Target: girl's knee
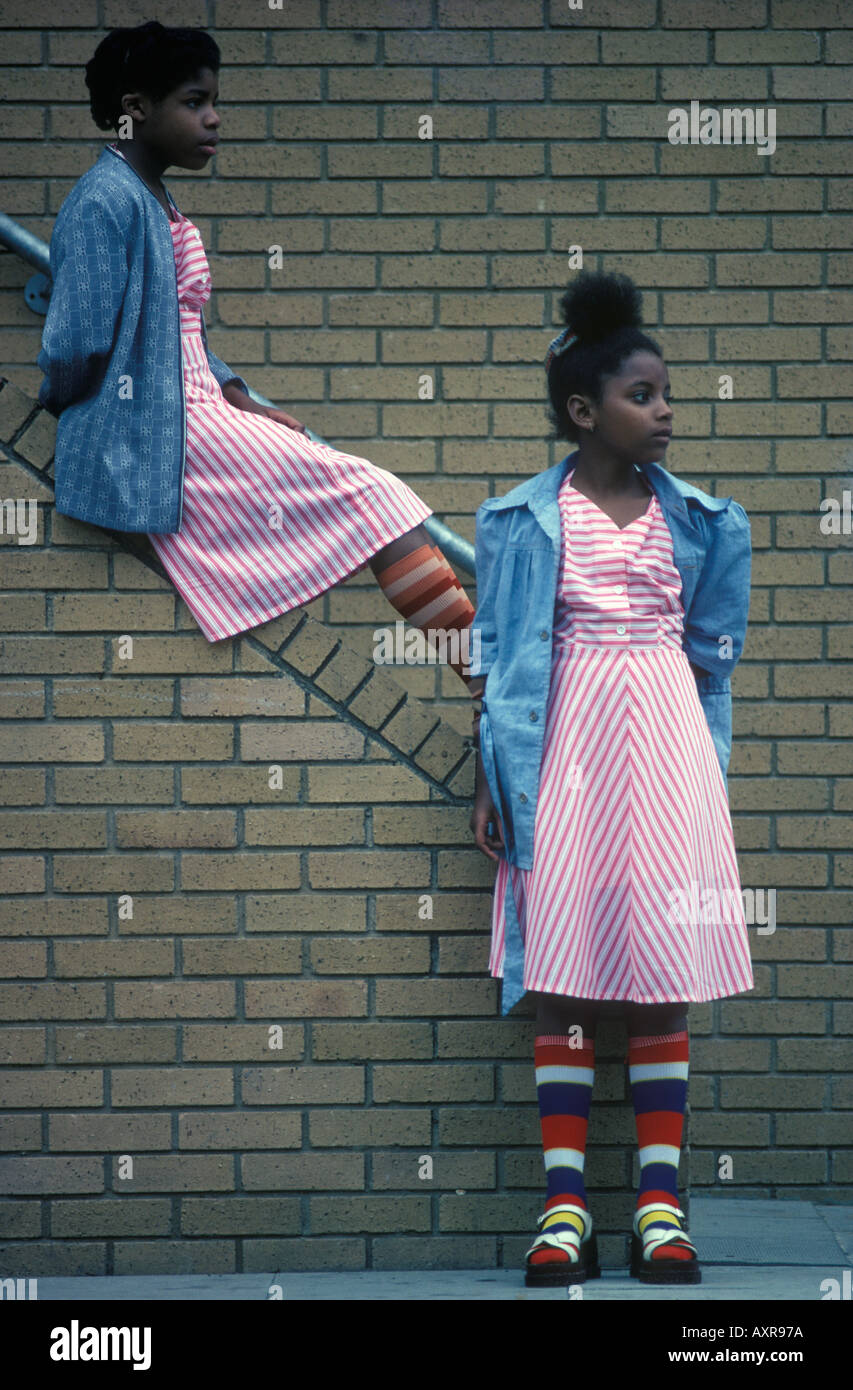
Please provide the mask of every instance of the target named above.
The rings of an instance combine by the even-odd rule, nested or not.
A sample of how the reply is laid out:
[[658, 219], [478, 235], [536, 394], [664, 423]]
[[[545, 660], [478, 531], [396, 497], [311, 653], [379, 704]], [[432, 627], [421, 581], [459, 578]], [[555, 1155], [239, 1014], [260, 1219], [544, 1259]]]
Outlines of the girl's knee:
[[546, 1033], [568, 1034], [571, 1029], [580, 1028], [584, 1037], [594, 1038], [598, 1015], [597, 1001], [581, 1000], [563, 996], [538, 993], [535, 995], [537, 1031], [541, 1034]]
[[688, 1020], [688, 1004], [684, 1002], [645, 1005], [631, 1004], [626, 1007], [625, 1017], [629, 1034], [636, 1036], [662, 1035], [686, 1031]]

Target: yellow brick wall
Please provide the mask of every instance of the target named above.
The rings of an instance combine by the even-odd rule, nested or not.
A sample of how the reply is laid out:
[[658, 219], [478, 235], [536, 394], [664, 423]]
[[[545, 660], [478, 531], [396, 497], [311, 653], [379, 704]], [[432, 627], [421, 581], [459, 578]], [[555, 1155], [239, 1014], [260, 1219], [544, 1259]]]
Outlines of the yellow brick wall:
[[[692, 1190], [849, 1199], [853, 972], [847, 926], [853, 905], [850, 533], [822, 534], [820, 501], [851, 491], [850, 10], [838, 0], [588, 0], [579, 11], [558, 0], [289, 0], [280, 12], [256, 0], [6, 2], [0, 38], [2, 208], [47, 241], [60, 203], [107, 138], [91, 124], [81, 67], [109, 27], [151, 19], [208, 26], [222, 49], [222, 148], [209, 175], [166, 174], [180, 207], [201, 227], [217, 287], [208, 316], [212, 347], [255, 385], [337, 444], [398, 472], [469, 539], [476, 505], [563, 456], [548, 436], [541, 365], [575, 243], [588, 266], [629, 271], [644, 290], [646, 317], [668, 357], [678, 413], [668, 467], [749, 511], [755, 549], [746, 653], [736, 672], [731, 797], [743, 886], [777, 890], [777, 932], [751, 936], [756, 992], [691, 1010]], [[22, 298], [30, 268], [0, 252], [1, 498], [40, 498], [38, 545], [24, 548], [2, 535], [0, 906], [6, 978], [0, 986], [6, 1205], [0, 1236], [35, 1272], [518, 1263], [540, 1204], [531, 1022], [497, 1019], [497, 989], [485, 974], [490, 872], [469, 844], [464, 700], [436, 668], [380, 670], [369, 664], [372, 629], [396, 616], [365, 574], [243, 641], [210, 648], [136, 537], [130, 548], [51, 509], [52, 420], [34, 407], [41, 322]], [[615, 1026], [598, 1083], [592, 1166], [607, 1259], [621, 1257], [633, 1132]], [[669, 145], [666, 113], [691, 102], [776, 109], [778, 148]], [[436, 1178], [428, 1193], [415, 1173], [418, 1154], [436, 1154]], [[117, 1178], [113, 1156], [136, 1154], [136, 1183]], [[434, 374], [436, 400], [417, 400], [420, 373]], [[265, 1047], [268, 1022], [282, 1022], [282, 1052]], [[266, 248], [285, 246], [285, 269], [269, 269]], [[270, 761], [283, 765], [282, 789], [265, 786]], [[120, 661], [116, 636], [133, 635], [134, 658]], [[434, 895], [434, 920], [417, 917], [422, 892]], [[717, 1179], [720, 1154], [733, 1155], [733, 1180]], [[118, 896], [134, 895], [134, 919], [119, 918]], [[718, 399], [720, 374], [733, 376], [734, 400]], [[416, 138], [420, 116], [433, 117], [434, 140]]]

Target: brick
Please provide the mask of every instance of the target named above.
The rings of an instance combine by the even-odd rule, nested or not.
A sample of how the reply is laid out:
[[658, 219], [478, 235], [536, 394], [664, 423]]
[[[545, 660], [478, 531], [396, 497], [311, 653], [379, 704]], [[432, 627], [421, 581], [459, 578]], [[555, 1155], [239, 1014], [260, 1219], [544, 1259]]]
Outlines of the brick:
[[429, 877], [428, 854], [412, 851], [354, 852], [313, 852], [309, 855], [308, 868], [310, 887], [319, 889], [339, 887], [371, 889], [426, 885]]
[[360, 767], [310, 767], [308, 774], [308, 797], [313, 802], [355, 802], [375, 805], [380, 802], [427, 801], [429, 794], [428, 785], [407, 768], [396, 765], [385, 766], [368, 764]]
[[375, 1103], [398, 1102], [433, 1103], [492, 1100], [494, 1096], [494, 1071], [489, 1065], [456, 1065], [452, 1067], [419, 1065], [409, 1066], [399, 1063], [391, 1065], [376, 1065], [373, 1069], [373, 1097]]
[[122, 761], [156, 761], [171, 762], [213, 760], [231, 760], [234, 752], [234, 737], [232, 728], [213, 723], [171, 724], [147, 719], [144, 724], [116, 721], [113, 726], [113, 757]]
[[408, 1107], [403, 1109], [381, 1112], [362, 1110], [337, 1111], [330, 1109], [309, 1112], [310, 1141], [313, 1146], [327, 1148], [364, 1145], [403, 1146], [424, 1145], [430, 1143], [430, 1111]]
[[177, 931], [185, 935], [194, 933], [206, 935], [234, 933], [236, 922], [235, 905], [233, 899], [206, 894], [201, 900], [178, 894], [162, 898], [153, 894], [144, 896], [134, 902], [134, 915], [132, 919], [122, 919], [119, 923], [120, 934], [168, 935]]
[[230, 1150], [299, 1148], [301, 1144], [301, 1116], [296, 1112], [268, 1110], [264, 1114], [233, 1111], [225, 1113], [194, 1111], [179, 1116], [179, 1144], [181, 1148], [196, 1149], [225, 1149]]
[[59, 1193], [86, 1192], [98, 1193], [104, 1190], [103, 1162], [101, 1158], [6, 1157], [0, 1160], [0, 1192], [12, 1194], [16, 1196]]
[[364, 1024], [314, 1024], [312, 1028], [312, 1049], [314, 1059], [319, 1061], [366, 1060], [418, 1058], [425, 1059], [432, 1056], [431, 1032], [429, 1025], [389, 1024], [368, 1023]]
[[311, 1223], [312, 1232], [318, 1235], [340, 1231], [390, 1232], [401, 1231], [428, 1231], [430, 1226], [429, 1201], [427, 1196], [409, 1197], [382, 1197], [369, 1195], [362, 1197], [330, 1197], [310, 1199]]
[[[429, 107], [432, 100], [432, 87], [431, 74], [425, 70], [414, 75], [410, 69], [374, 68], [369, 73], [359, 68], [341, 67], [328, 72], [328, 98], [330, 102], [366, 102], [377, 103], [400, 102], [414, 102]], [[421, 148], [418, 152], [419, 157], [428, 158], [430, 152]], [[454, 99], [451, 92], [448, 99]]]
[[391, 1152], [373, 1154], [373, 1186], [377, 1190], [421, 1187], [427, 1191], [444, 1188], [493, 1188], [495, 1181], [495, 1156], [483, 1154], [438, 1154], [434, 1156], [432, 1178], [421, 1178], [419, 1156]]
[[[46, 1060], [46, 1031], [42, 1028], [16, 1028], [4, 1027], [0, 1033], [0, 1059], [4, 1065], [43, 1064]], [[3, 950], [13, 953], [15, 949], [7, 944]], [[10, 975], [14, 973], [6, 967], [3, 972]]]
[[233, 1017], [235, 1010], [235, 986], [233, 982], [173, 981], [166, 985], [156, 980], [148, 980], [144, 983], [117, 983], [114, 988], [114, 1005], [116, 1018], [148, 1018]]
[[453, 184], [419, 182], [400, 179], [383, 185], [383, 210], [389, 214], [419, 213], [423, 215], [456, 212], [485, 213], [487, 209], [486, 184], [473, 182]]
[[42, 1222], [40, 1204], [32, 1201], [24, 1201], [16, 1202], [7, 1198], [0, 1208], [0, 1235], [7, 1238], [20, 1239], [36, 1237], [41, 1234]]
[[316, 1239], [312, 1237], [304, 1240], [283, 1238], [271, 1240], [246, 1238], [242, 1241], [244, 1270], [265, 1273], [271, 1269], [287, 1271], [363, 1270], [366, 1266], [365, 1241], [357, 1239]]
[[320, 727], [315, 723], [294, 720], [280, 724], [258, 724], [246, 723], [241, 726], [241, 755], [244, 760], [272, 763], [336, 760], [341, 759], [360, 760], [364, 750], [363, 736], [354, 728], [336, 722], [332, 727]]
[[181, 681], [181, 712], [184, 716], [207, 718], [258, 716], [281, 717], [302, 714], [304, 710], [304, 692], [285, 674], [264, 678], [241, 677], [208, 679], [204, 678], [189, 678]]
[[755, 1034], [823, 1034], [825, 1030], [825, 1006], [821, 1003], [766, 1003], [759, 1001], [724, 1001], [720, 1008], [720, 1025], [722, 1033]]
[[[174, 788], [175, 780], [173, 770], [154, 767], [102, 767], [54, 767], [54, 793], [58, 805], [78, 805], [82, 802], [96, 802], [100, 805], [125, 805], [129, 802], [171, 802], [175, 794]], [[54, 683], [54, 703], [58, 699]]]
[[367, 683], [349, 703], [347, 711], [372, 728], [380, 728], [385, 722], [390, 714], [400, 706], [405, 694], [404, 689], [389, 672], [377, 668]]
[[174, 950], [170, 942], [74, 942], [57, 942], [54, 947], [55, 970], [58, 976], [75, 977], [113, 977], [171, 975], [174, 970]]
[[0, 393], [0, 440], [11, 441], [18, 433], [37, 406], [36, 400], [9, 381], [4, 379]]
[[45, 982], [32, 984], [10, 985], [0, 985], [0, 1018], [9, 1020], [51, 1017], [52, 1019], [97, 1018], [105, 1016], [105, 995], [103, 986], [94, 984], [72, 985]]
[[104, 1236], [109, 1237], [136, 1235], [168, 1235], [171, 1230], [171, 1202], [167, 1199], [138, 1200], [109, 1198], [100, 1202], [55, 1200], [51, 1205], [51, 1232], [54, 1238], [63, 1239]]
[[311, 844], [364, 844], [364, 816], [361, 810], [342, 808], [306, 809], [247, 811], [245, 815], [245, 844], [250, 845], [292, 845], [299, 846]]
[[265, 1104], [276, 1105], [329, 1103], [334, 1104], [363, 1104], [365, 1097], [364, 1068], [351, 1066], [341, 1067], [322, 1067], [313, 1065], [297, 1067], [265, 1067], [261, 1069], [245, 1068], [242, 1077], [242, 1092], [244, 1101], [250, 1104]]
[[380, 980], [376, 981], [377, 1017], [454, 1015], [485, 1014], [490, 1017], [494, 1010], [495, 990], [491, 981], [481, 980], [412, 980], [404, 982]]
[[166, 1149], [170, 1147], [170, 1124], [168, 1115], [108, 1115], [87, 1113], [82, 1114], [52, 1115], [49, 1121], [49, 1148], [54, 1152], [66, 1150], [101, 1153], [108, 1151], [120, 1153]]
[[132, 1178], [121, 1179], [116, 1171], [112, 1179], [121, 1192], [159, 1192], [176, 1193], [188, 1191], [230, 1191], [234, 1188], [233, 1160], [230, 1156], [150, 1155], [143, 1154], [135, 1158]]
[[46, 976], [46, 947], [42, 944], [14, 944], [6, 947], [0, 971], [3, 978], [34, 978]]
[[[733, 5], [727, 0], [708, 0], [702, 11], [702, 26], [710, 28], [763, 28], [766, 22], [766, 0], [749, 0]], [[665, 27], [680, 29], [690, 29], [694, 27], [694, 16], [689, 15], [676, 0], [663, 0], [661, 19]], [[742, 42], [751, 43], [753, 35], [748, 35]]]
[[367, 1013], [367, 985], [361, 981], [301, 981], [273, 983], [252, 980], [244, 985], [246, 1018], [258, 1017], [277, 1019], [288, 1017], [364, 1017]]
[[205, 768], [192, 766], [181, 768], [181, 798], [184, 803], [236, 803], [240, 805], [269, 802], [285, 803], [297, 800], [299, 795], [299, 769], [287, 768], [282, 769], [282, 787], [270, 788], [268, 770], [262, 766]]
[[414, 809], [408, 809], [397, 806], [393, 810], [376, 807], [373, 814], [373, 831], [376, 844], [407, 844], [412, 842], [464, 844], [469, 843], [471, 834], [468, 824], [471, 812], [466, 808], [434, 807]]
[[125, 1240], [116, 1240], [113, 1245], [113, 1264], [116, 1275], [199, 1274], [215, 1274], [234, 1273], [236, 1266], [234, 1242], [211, 1240], [194, 1242]]
[[123, 1068], [115, 1070], [112, 1077], [112, 1103], [114, 1107], [129, 1108], [171, 1108], [187, 1106], [232, 1105], [234, 1100], [234, 1084], [232, 1072], [226, 1068], [184, 1068]]
[[[797, 1114], [780, 1114], [776, 1116], [777, 1141], [780, 1145], [805, 1144], [813, 1148], [817, 1145], [846, 1144], [849, 1140], [850, 1115], [841, 1113], [825, 1114], [812, 1112]], [[788, 1180], [809, 1181], [809, 1177], [795, 1177], [792, 1173]], [[823, 1155], [818, 1152], [813, 1157], [823, 1159]], [[780, 1154], [780, 1159], [788, 1156]]]
[[22, 1152], [28, 1150], [40, 1150], [42, 1146], [42, 1124], [40, 1115], [13, 1114], [8, 1116], [0, 1116], [0, 1143], [4, 1152]]
[[[347, 1189], [359, 1191], [365, 1187], [363, 1155], [305, 1154], [272, 1156], [262, 1155], [248, 1155], [243, 1159], [242, 1172], [244, 1185], [247, 1190], [258, 1188], [273, 1190], [284, 1190], [294, 1188], [301, 1190]], [[298, 1212], [294, 1211], [296, 1226], [298, 1230]]]
[[[769, 1117], [761, 1115], [744, 1115], [701, 1113], [692, 1113], [690, 1125], [691, 1148], [712, 1144], [716, 1150], [721, 1148], [770, 1146], [770, 1130]], [[734, 1164], [735, 1178], [739, 1177], [739, 1165], [736, 1157]]]
[[319, 932], [331, 930], [361, 931], [365, 929], [365, 898], [314, 892], [309, 895], [288, 894], [284, 895], [264, 894], [258, 897], [246, 896], [246, 928], [248, 932]]
[[104, 1275], [107, 1271], [106, 1248], [105, 1243], [89, 1242], [77, 1242], [59, 1247], [55, 1241], [29, 1241], [25, 1246], [20, 1243], [0, 1245], [0, 1260], [5, 1268], [13, 1267], [19, 1272], [17, 1276], [48, 1277], [63, 1275], [78, 1277], [85, 1275]]
[[[102, 904], [93, 900], [64, 901], [53, 898], [42, 898], [38, 902], [6, 899], [0, 901], [0, 930], [4, 936], [56, 936], [64, 934], [106, 935], [108, 929], [108, 918]], [[8, 893], [14, 891], [11, 881], [12, 864], [25, 862], [18, 859], [0, 862], [0, 870], [3, 874], [4, 889]], [[19, 887], [18, 891], [38, 891], [44, 887], [42, 873], [38, 887], [34, 885], [36, 876], [32, 871], [26, 888]]]
[[184, 1198], [181, 1209], [181, 1230], [183, 1234], [193, 1236], [217, 1234], [236, 1235], [269, 1233], [278, 1234], [297, 1234], [300, 1229], [299, 1206], [295, 1199], [267, 1198], [236, 1196], [222, 1199], [201, 1198]]
[[207, 891], [214, 889], [230, 891], [262, 888], [269, 889], [296, 888], [299, 883], [299, 863], [297, 854], [258, 853], [238, 854], [213, 853], [204, 855], [184, 853], [182, 857], [182, 886], [189, 891]]

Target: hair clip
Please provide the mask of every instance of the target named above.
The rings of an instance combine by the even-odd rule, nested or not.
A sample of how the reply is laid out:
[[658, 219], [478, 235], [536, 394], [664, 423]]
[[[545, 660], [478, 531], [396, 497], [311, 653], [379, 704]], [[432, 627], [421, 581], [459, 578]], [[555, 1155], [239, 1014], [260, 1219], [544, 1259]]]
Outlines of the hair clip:
[[545, 370], [548, 371], [553, 360], [567, 351], [578, 339], [578, 335], [568, 326], [550, 342], [545, 361]]

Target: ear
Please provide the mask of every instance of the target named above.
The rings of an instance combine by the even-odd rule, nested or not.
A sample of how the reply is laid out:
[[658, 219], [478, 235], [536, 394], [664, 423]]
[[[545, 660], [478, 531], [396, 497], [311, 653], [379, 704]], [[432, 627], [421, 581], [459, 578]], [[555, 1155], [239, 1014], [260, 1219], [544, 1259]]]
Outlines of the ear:
[[121, 108], [122, 114], [130, 114], [135, 122], [144, 120], [147, 113], [147, 100], [141, 92], [132, 92], [122, 95], [121, 102]]
[[569, 397], [567, 401], [567, 410], [570, 420], [582, 431], [590, 431], [594, 426], [594, 415], [592, 403], [586, 396], [576, 394]]

